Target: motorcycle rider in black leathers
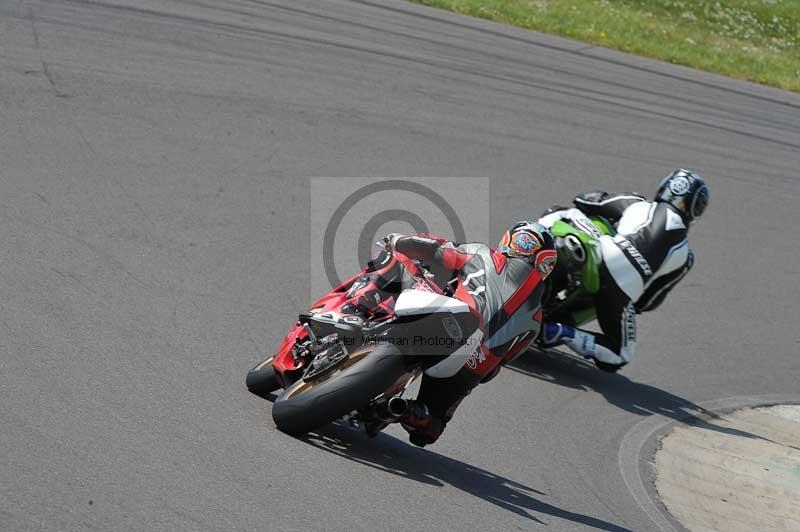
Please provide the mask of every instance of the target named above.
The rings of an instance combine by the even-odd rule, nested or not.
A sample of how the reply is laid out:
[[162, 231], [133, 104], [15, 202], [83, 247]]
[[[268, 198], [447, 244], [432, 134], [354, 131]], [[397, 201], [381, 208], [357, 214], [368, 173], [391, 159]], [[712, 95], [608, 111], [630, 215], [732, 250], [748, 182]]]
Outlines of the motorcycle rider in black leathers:
[[453, 280], [452, 296], [466, 303], [477, 318], [482, 335], [479, 345], [466, 363], [454, 376], [438, 379], [427, 374], [423, 375], [420, 391], [416, 400], [410, 401], [408, 412], [398, 420], [410, 434], [410, 442], [422, 446], [435, 442], [441, 434], [460, 402], [481, 382], [486, 382], [496, 374], [502, 364], [521, 354], [538, 334], [541, 324], [541, 307], [546, 278], [555, 266], [556, 258], [552, 235], [549, 230], [534, 222], [520, 222], [507, 230], [496, 251], [481, 243], [457, 244], [425, 235], [406, 236], [395, 234], [386, 237], [387, 246], [413, 259], [422, 261], [440, 279]]
[[[637, 194], [609, 194], [600, 190], [579, 194], [574, 200], [575, 208], [556, 208], [550, 210], [538, 221], [548, 228], [557, 220], [565, 220], [599, 239], [602, 255], [600, 270], [600, 290], [594, 298], [596, 314], [602, 333], [595, 333], [555, 322], [544, 324], [538, 341], [544, 348], [565, 344], [578, 354], [594, 360], [599, 368], [613, 372], [630, 362], [635, 353], [636, 331], [635, 314], [655, 309], [663, 302], [667, 294], [694, 265], [694, 255], [687, 242], [690, 224], [702, 215], [709, 201], [708, 189], [702, 177], [690, 171], [678, 169], [663, 179], [652, 202]], [[559, 269], [577, 263], [561, 239], [556, 239]], [[614, 236], [602, 235], [588, 216], [600, 216], [612, 223], [618, 233]]]

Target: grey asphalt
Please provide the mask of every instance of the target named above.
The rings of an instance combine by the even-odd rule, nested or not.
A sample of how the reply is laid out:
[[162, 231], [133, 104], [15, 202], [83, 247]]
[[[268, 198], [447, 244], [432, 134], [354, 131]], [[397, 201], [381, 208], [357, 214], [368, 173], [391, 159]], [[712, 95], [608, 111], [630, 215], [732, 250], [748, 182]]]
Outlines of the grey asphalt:
[[[0, 530], [149, 530], [656, 530], [620, 473], [619, 445], [631, 429], [653, 412], [676, 418], [697, 403], [739, 396], [796, 393], [800, 379], [796, 205], [800, 199], [800, 96], [397, 1], [112, 0], [107, 1], [0, 1], [0, 494]], [[652, 191], [658, 179], [674, 166], [693, 167], [708, 176], [713, 205], [691, 234], [697, 266], [658, 312], [640, 317], [638, 357], [620, 376], [608, 376], [561, 357], [529, 357], [468, 397], [440, 443], [424, 451], [409, 446], [397, 428], [372, 441], [339, 427], [306, 442], [276, 432], [267, 402], [246, 393], [244, 373], [279, 342], [298, 311], [308, 303], [310, 176], [491, 176], [492, 232], [588, 188]]]

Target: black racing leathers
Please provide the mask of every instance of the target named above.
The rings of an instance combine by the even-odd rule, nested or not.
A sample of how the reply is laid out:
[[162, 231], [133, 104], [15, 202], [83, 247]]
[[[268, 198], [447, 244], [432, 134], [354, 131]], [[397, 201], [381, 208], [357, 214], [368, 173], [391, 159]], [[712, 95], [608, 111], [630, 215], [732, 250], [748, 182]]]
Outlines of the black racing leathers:
[[[563, 219], [597, 237], [602, 251], [603, 261], [600, 267], [600, 290], [594, 298], [597, 318], [603, 334], [577, 329], [574, 338], [565, 338], [563, 342], [580, 354], [593, 358], [610, 368], [618, 368], [628, 363], [635, 354], [636, 329], [635, 314], [655, 309], [663, 302], [667, 294], [683, 277], [693, 265], [694, 259], [687, 240], [688, 223], [676, 209], [666, 203], [654, 203], [637, 194], [623, 194], [613, 195], [600, 191], [579, 194], [574, 200], [575, 208], [555, 210], [539, 221], [549, 228], [555, 220]], [[587, 216], [600, 216], [612, 223], [618, 233], [614, 236], [601, 235]]]

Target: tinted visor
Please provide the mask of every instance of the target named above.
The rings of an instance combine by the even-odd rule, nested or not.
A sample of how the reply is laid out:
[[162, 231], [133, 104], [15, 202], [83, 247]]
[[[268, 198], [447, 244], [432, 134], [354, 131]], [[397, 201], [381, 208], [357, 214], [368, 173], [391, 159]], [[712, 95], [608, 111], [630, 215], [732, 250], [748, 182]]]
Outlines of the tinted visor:
[[692, 204], [691, 212], [692, 218], [699, 218], [703, 213], [708, 205], [709, 201], [709, 195], [707, 187], [704, 184], [696, 194]]

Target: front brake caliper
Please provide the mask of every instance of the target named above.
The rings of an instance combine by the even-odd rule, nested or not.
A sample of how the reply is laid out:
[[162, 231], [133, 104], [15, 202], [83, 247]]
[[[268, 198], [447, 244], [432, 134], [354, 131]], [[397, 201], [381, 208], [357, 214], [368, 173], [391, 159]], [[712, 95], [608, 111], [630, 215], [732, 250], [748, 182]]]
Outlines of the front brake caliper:
[[348, 352], [341, 340], [335, 335], [331, 335], [320, 340], [320, 349], [314, 356], [310, 363], [306, 372], [303, 376], [303, 380], [310, 380], [332, 369], [347, 358]]

